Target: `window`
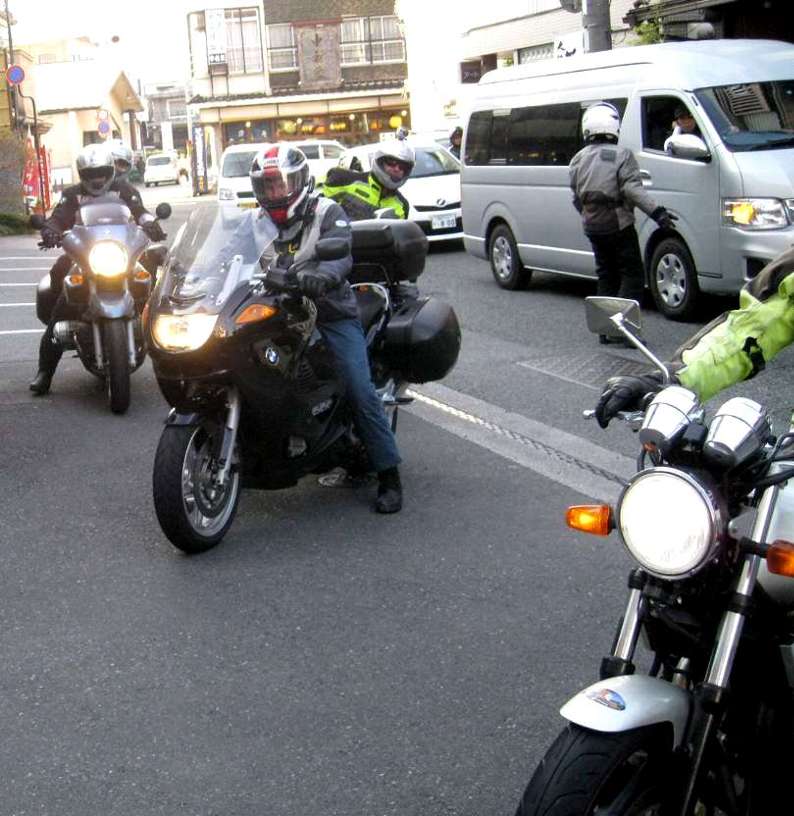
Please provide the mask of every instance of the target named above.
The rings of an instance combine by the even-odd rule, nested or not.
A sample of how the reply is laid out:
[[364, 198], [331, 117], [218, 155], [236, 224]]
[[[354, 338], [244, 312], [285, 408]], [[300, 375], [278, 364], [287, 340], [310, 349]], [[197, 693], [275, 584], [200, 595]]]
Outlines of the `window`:
[[297, 68], [297, 49], [295, 43], [294, 33], [291, 23], [284, 24], [267, 25], [268, 37], [268, 50], [269, 70], [274, 71], [290, 70]]
[[242, 178], [248, 176], [250, 171], [253, 160], [256, 155], [256, 150], [251, 151], [228, 153], [224, 156], [221, 173], [224, 178]]
[[170, 99], [166, 101], [167, 111], [167, 119], [186, 117], [187, 113], [185, 100], [181, 99]]
[[468, 124], [465, 146], [464, 162], [468, 165], [484, 165], [488, 164], [490, 148], [491, 127], [493, 118], [491, 111], [479, 111], [472, 114]]
[[38, 64], [51, 64], [57, 62], [57, 58], [56, 54], [52, 53], [39, 54], [37, 60]]
[[324, 145], [323, 148], [324, 158], [329, 159], [337, 159], [341, 156], [343, 152], [343, 148], [336, 145]]
[[83, 131], [83, 146], [100, 143], [104, 142], [104, 138], [95, 130], [90, 130], [88, 131]]
[[379, 16], [377, 17], [353, 18], [344, 19], [341, 24], [340, 33], [341, 65], [346, 66], [372, 63], [405, 62], [405, 48], [396, 16]]
[[577, 102], [564, 104], [512, 109], [508, 139], [508, 163], [512, 165], [568, 165], [580, 146], [580, 125], [581, 107]]
[[676, 108], [687, 107], [678, 97], [670, 96], [659, 96], [657, 97], [644, 97], [642, 101], [642, 140], [643, 148], [647, 150], [663, 151], [665, 141], [671, 134], [675, 126], [674, 120]]
[[411, 174], [411, 178], [427, 177], [454, 174], [459, 174], [460, 170], [458, 163], [446, 149], [440, 146], [436, 148], [416, 148], [416, 161], [414, 169]]
[[315, 144], [298, 144], [298, 148], [303, 152], [307, 159], [312, 159], [312, 160], [320, 158], [319, 149], [319, 145]]
[[257, 8], [239, 8], [225, 10], [226, 56], [229, 74], [256, 73], [263, 71], [260, 41]]

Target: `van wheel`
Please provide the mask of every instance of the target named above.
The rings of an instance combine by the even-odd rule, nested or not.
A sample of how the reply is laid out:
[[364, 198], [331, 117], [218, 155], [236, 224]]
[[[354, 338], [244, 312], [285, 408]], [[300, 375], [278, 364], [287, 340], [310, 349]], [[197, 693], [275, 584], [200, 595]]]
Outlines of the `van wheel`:
[[685, 244], [677, 238], [670, 237], [662, 240], [656, 248], [651, 259], [649, 278], [650, 289], [658, 309], [666, 318], [674, 320], [687, 320], [694, 315], [699, 297], [699, 289], [696, 270], [691, 254]]
[[501, 224], [494, 229], [491, 237], [489, 247], [489, 256], [493, 275], [498, 285], [504, 289], [515, 290], [526, 288], [531, 280], [532, 272], [524, 268], [521, 262], [516, 244], [511, 231], [505, 224]]

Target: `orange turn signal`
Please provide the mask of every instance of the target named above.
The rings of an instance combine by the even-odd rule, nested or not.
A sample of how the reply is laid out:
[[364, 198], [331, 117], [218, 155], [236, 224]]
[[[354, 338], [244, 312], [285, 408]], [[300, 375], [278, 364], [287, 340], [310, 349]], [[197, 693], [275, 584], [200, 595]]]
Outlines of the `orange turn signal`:
[[68, 277], [68, 281], [71, 286], [82, 286], [84, 282], [84, 276], [81, 274], [70, 274]]
[[235, 320], [236, 325], [240, 325], [266, 320], [275, 315], [279, 311], [276, 307], [264, 304], [251, 304], [244, 309]]
[[566, 513], [566, 522], [569, 527], [584, 532], [604, 536], [608, 535], [614, 527], [612, 515], [612, 508], [608, 505], [579, 505], [569, 507]]
[[780, 539], [774, 541], [769, 547], [767, 551], [767, 565], [770, 572], [780, 575], [790, 577], [794, 577], [794, 543]]
[[140, 269], [135, 272], [134, 277], [135, 281], [148, 281], [151, 277], [150, 273], [144, 269]]

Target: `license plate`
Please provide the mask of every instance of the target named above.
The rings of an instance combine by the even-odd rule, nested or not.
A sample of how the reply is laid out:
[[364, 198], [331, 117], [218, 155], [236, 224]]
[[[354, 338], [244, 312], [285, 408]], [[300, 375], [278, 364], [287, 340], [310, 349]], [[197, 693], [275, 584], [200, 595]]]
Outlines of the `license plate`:
[[236, 205], [240, 208], [254, 208], [258, 205], [256, 201], [241, 201]]
[[452, 214], [448, 215], [443, 215], [433, 216], [431, 219], [431, 225], [433, 230], [452, 228], [456, 227], [456, 219], [455, 215]]

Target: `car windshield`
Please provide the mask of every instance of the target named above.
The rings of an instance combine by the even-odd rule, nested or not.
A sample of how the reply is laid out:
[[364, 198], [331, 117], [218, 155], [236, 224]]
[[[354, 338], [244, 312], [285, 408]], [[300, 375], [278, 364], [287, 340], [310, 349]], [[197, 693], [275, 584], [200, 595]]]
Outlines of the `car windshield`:
[[276, 229], [270, 219], [261, 217], [257, 211], [224, 207], [217, 204], [208, 204], [196, 208], [178, 232], [168, 258], [163, 276], [158, 284], [156, 296], [157, 310], [165, 311], [218, 313], [232, 292], [260, 271], [259, 262], [263, 252], [276, 236]]
[[436, 148], [415, 148], [416, 163], [410, 177], [414, 178], [435, 176], [460, 173], [460, 163], [447, 150], [440, 146]]
[[250, 168], [257, 151], [236, 152], [227, 154], [224, 158], [221, 173], [222, 176], [228, 178], [241, 178], [249, 175]]
[[147, 164], [150, 166], [155, 166], [168, 165], [171, 161], [170, 157], [164, 156], [157, 157], [153, 157], [148, 159]]
[[794, 79], [770, 82], [761, 82], [705, 88], [696, 91], [696, 95], [727, 149], [737, 152], [767, 150], [794, 146]]

